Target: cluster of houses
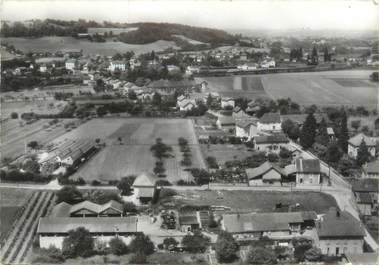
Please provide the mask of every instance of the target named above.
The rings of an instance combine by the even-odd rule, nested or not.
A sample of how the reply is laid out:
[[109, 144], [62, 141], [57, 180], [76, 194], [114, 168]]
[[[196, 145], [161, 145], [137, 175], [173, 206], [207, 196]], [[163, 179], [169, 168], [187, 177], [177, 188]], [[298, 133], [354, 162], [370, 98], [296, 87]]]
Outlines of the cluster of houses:
[[[354, 254], [359, 254], [363, 253], [363, 249], [365, 233], [361, 223], [346, 211], [341, 211], [335, 208], [332, 208], [326, 213], [318, 215], [314, 212], [282, 212], [260, 213], [228, 213], [223, 215], [222, 224], [222, 228], [232, 234], [238, 242], [260, 238], [264, 236], [283, 243], [287, 243], [292, 239], [299, 236], [307, 236], [311, 238], [316, 246], [321, 250], [322, 254], [332, 256], [341, 256], [349, 253]], [[307, 233], [307, 230], [313, 229], [317, 230], [315, 234]]]
[[320, 185], [323, 183], [322, 172], [319, 159], [308, 159], [298, 158], [294, 160], [294, 164], [290, 164], [284, 168], [282, 168], [275, 164], [268, 161], [255, 168], [248, 168], [245, 170], [249, 186], [255, 186], [266, 185], [277, 186], [290, 185], [294, 183], [299, 186], [309, 186]]

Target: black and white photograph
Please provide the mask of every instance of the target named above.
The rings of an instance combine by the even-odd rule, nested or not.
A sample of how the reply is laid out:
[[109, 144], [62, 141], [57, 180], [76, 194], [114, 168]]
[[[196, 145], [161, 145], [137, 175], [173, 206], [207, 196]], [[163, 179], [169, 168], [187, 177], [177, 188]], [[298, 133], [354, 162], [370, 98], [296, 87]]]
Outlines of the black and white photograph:
[[0, 265], [108, 265], [112, 264], [219, 265], [375, 265], [379, 264], [379, 0], [0, 0]]

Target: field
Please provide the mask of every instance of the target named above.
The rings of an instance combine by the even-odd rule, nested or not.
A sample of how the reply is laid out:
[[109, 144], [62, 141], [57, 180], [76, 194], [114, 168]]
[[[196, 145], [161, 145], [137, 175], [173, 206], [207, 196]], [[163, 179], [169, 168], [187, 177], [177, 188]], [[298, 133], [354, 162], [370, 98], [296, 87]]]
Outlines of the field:
[[13, 54], [9, 52], [4, 48], [6, 47], [1, 47], [0, 49], [1, 61], [4, 61], [11, 60], [15, 58], [17, 57]]
[[218, 92], [225, 96], [243, 96], [251, 98], [262, 97], [268, 96], [274, 99], [285, 98], [290, 98], [294, 101], [302, 105], [310, 105], [315, 104], [321, 106], [332, 106], [336, 105], [357, 106], [364, 106], [368, 108], [375, 108], [378, 103], [378, 95], [376, 85], [369, 81], [369, 75], [373, 72], [366, 70], [349, 70], [347, 71], [333, 71], [323, 72], [270, 74], [222, 77], [213, 77], [197, 78], [197, 81], [206, 80], [211, 91]]
[[178, 196], [173, 197], [176, 199], [169, 198], [173, 200], [177, 206], [184, 205], [194, 205], [198, 206], [203, 205], [224, 206], [229, 207], [234, 211], [248, 211], [267, 212], [275, 210], [275, 205], [281, 203], [284, 205], [290, 204], [291, 205], [300, 204], [300, 209], [306, 211], [315, 211], [318, 213], [326, 213], [330, 207], [338, 207], [333, 197], [324, 193], [312, 192], [286, 192], [270, 191], [228, 190], [230, 191], [225, 190], [221, 191], [182, 191], [178, 192]]
[[0, 239], [2, 240], [4, 234], [11, 228], [14, 221], [21, 208], [26, 202], [26, 201], [30, 196], [32, 192], [31, 190], [22, 190], [14, 189], [0, 188], [0, 224], [1, 222], [0, 229]]
[[93, 139], [100, 138], [106, 143], [106, 147], [93, 157], [78, 170], [72, 177], [77, 178], [81, 177], [87, 181], [96, 180], [94, 179], [106, 181], [120, 178], [132, 174], [138, 174], [144, 171], [152, 172], [156, 161], [150, 150], [151, 145], [155, 143], [156, 138], [161, 138], [163, 142], [173, 147], [172, 157], [165, 159], [164, 163], [166, 168], [167, 180], [174, 182], [180, 179], [189, 179], [190, 175], [181, 167], [180, 162], [182, 158], [178, 145], [178, 137], [183, 137], [187, 139], [191, 148], [193, 167], [205, 168], [199, 145], [195, 136], [191, 120], [181, 119], [139, 119], [135, 118], [117, 119], [110, 118], [108, 119], [95, 119], [82, 125], [76, 129], [57, 138], [56, 140], [87, 138]]
[[209, 89], [213, 92], [217, 92], [224, 96], [237, 97], [241, 96], [246, 97], [252, 99], [259, 97], [267, 97], [260, 76], [235, 76], [233, 77], [227, 76], [223, 77], [214, 77], [196, 78], [195, 80], [200, 83], [204, 80], [208, 82]]
[[9, 117], [12, 112], [16, 112], [20, 115], [23, 113], [33, 112], [37, 114], [57, 114], [61, 112], [68, 103], [64, 101], [48, 100], [43, 101], [25, 102], [1, 102], [1, 118], [5, 118]]
[[227, 161], [238, 160], [242, 160], [252, 155], [251, 154], [251, 153], [245, 145], [227, 145], [220, 144], [216, 145], [209, 145], [209, 149], [207, 145], [202, 145], [201, 147], [205, 158], [206, 157], [211, 156], [216, 158], [217, 163], [220, 165], [224, 164]]
[[37, 141], [41, 145], [49, 142], [53, 140], [66, 132], [66, 130], [63, 125], [64, 124], [73, 121], [78, 121], [75, 119], [67, 119], [54, 126], [48, 126], [48, 123], [51, 119], [38, 120], [30, 124], [25, 124], [21, 125], [19, 120], [13, 119], [9, 119], [1, 122], [1, 132], [0, 137], [1, 141], [0, 152], [3, 157], [17, 158], [23, 154], [25, 150], [25, 144], [31, 141]]
[[19, 49], [24, 52], [32, 51], [33, 52], [56, 52], [62, 50], [67, 50], [78, 49], [82, 50], [84, 55], [94, 55], [98, 54], [106, 56], [112, 56], [117, 53], [125, 53], [128, 51], [133, 51], [137, 54], [150, 52], [153, 50], [157, 52], [162, 51], [170, 47], [177, 48], [174, 42], [170, 41], [164, 41], [162, 40], [152, 43], [140, 45], [129, 44], [116, 41], [117, 42], [110, 41], [103, 43], [89, 42], [91, 41], [69, 37], [43, 37], [41, 38], [35, 38], [31, 39], [25, 38], [3, 38], [1, 42], [14, 45], [16, 49]]

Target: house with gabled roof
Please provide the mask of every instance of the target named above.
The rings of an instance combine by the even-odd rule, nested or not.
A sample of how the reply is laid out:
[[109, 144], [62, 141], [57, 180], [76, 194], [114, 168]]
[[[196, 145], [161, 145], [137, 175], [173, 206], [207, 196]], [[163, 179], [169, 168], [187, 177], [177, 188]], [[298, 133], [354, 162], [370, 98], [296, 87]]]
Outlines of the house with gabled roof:
[[281, 118], [279, 113], [265, 113], [259, 120], [257, 123], [257, 127], [259, 131], [263, 131], [276, 132], [281, 131]]
[[134, 190], [134, 196], [138, 199], [143, 203], [146, 203], [150, 201], [156, 196], [157, 188], [157, 179], [153, 174], [144, 172], [144, 173], [139, 174], [133, 183], [132, 187]]
[[376, 161], [369, 162], [367, 163], [362, 167], [363, 171], [362, 178], [372, 178], [379, 179], [379, 160], [374, 160]]
[[235, 119], [231, 116], [229, 116], [219, 115], [217, 119], [216, 124], [219, 129], [226, 130], [231, 130], [235, 128], [235, 123], [236, 125]]
[[236, 119], [235, 122], [235, 131], [236, 137], [245, 138], [246, 138], [249, 140], [255, 135], [256, 121], [255, 119], [251, 118], [247, 118], [243, 119]]
[[229, 107], [234, 108], [235, 104], [235, 102], [233, 98], [229, 97], [222, 97], [221, 100], [221, 108], [223, 108], [223, 109], [227, 107]]
[[296, 169], [296, 181], [297, 185], [320, 185], [321, 183], [321, 173], [320, 160], [316, 159], [306, 159], [300, 158], [295, 161]]
[[62, 250], [62, 245], [65, 238], [68, 237], [70, 231], [78, 228], [83, 227], [89, 231], [91, 236], [97, 240], [107, 245], [112, 238], [117, 237], [121, 239], [125, 244], [129, 244], [136, 235], [140, 233], [137, 229], [138, 218], [134, 216], [124, 217], [105, 217], [101, 218], [95, 217], [80, 218], [64, 217], [52, 217], [43, 217], [39, 219], [37, 230], [37, 234], [39, 238], [39, 244], [41, 248], [48, 248], [52, 246]]
[[363, 252], [364, 238], [366, 234], [361, 222], [352, 216], [349, 212], [340, 210], [333, 207], [316, 222], [317, 238], [315, 243], [324, 255], [333, 256], [339, 256], [351, 253], [359, 254]]
[[235, 119], [238, 119], [250, 117], [249, 115], [245, 113], [245, 112], [241, 107], [237, 106], [235, 107], [234, 107], [232, 115]]
[[289, 141], [285, 134], [280, 133], [280, 134], [265, 135], [261, 135], [255, 136], [253, 138], [254, 145], [254, 149], [258, 151], [262, 151], [267, 153], [271, 152], [275, 153], [279, 153], [281, 148], [288, 146]]
[[177, 104], [179, 108], [180, 111], [187, 111], [191, 110], [196, 107], [196, 101], [192, 99], [184, 99], [182, 100], [177, 102]]
[[300, 235], [301, 228], [305, 222], [306, 216], [301, 213], [303, 212], [271, 212], [267, 213], [238, 213], [224, 214], [221, 223], [221, 228], [226, 231], [232, 234], [235, 239], [240, 242], [252, 240], [257, 240], [264, 236], [266, 236], [273, 240], [290, 241], [292, 238]]
[[285, 171], [277, 165], [268, 161], [266, 161], [266, 162], [255, 168], [248, 168], [245, 170], [247, 177], [249, 186], [270, 185], [272, 185], [281, 186], [282, 182], [282, 178], [286, 175]]
[[361, 145], [362, 141], [364, 141], [368, 149], [368, 151], [372, 157], [375, 157], [376, 151], [376, 141], [374, 138], [367, 136], [363, 133], [359, 133], [353, 137], [348, 140], [348, 155], [353, 158], [356, 159], [359, 147]]
[[104, 204], [98, 204], [87, 200], [82, 202], [72, 205], [65, 202], [62, 202], [58, 204], [53, 208], [50, 216], [55, 217], [123, 217], [123, 205], [117, 201], [111, 200]]

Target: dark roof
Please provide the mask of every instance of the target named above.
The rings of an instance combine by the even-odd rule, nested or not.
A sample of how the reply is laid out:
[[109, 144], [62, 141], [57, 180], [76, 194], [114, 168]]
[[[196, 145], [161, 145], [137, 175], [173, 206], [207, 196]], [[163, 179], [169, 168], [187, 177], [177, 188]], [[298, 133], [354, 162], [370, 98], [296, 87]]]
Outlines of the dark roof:
[[132, 216], [130, 217], [101, 217], [103, 218], [93, 217], [80, 218], [72, 217], [60, 218], [48, 217], [40, 218], [38, 226], [37, 233], [66, 233], [71, 230], [81, 227], [84, 227], [92, 233], [114, 233], [112, 232], [137, 233], [137, 217]]
[[325, 238], [336, 238], [363, 237], [365, 236], [365, 232], [360, 222], [356, 219], [349, 213], [346, 211], [340, 211], [335, 208], [331, 208], [328, 213], [322, 216], [321, 220], [317, 222], [316, 227], [318, 235], [320, 239]]
[[379, 191], [379, 179], [361, 179], [354, 182], [353, 182], [352, 186], [353, 186], [352, 188], [354, 192], [374, 192], [378, 193]]
[[259, 120], [260, 123], [268, 124], [273, 123], [281, 123], [281, 118], [279, 113], [265, 113]]
[[74, 205], [71, 205], [67, 203], [63, 202], [60, 203], [55, 206], [54, 207], [50, 216], [51, 217], [69, 217], [71, 213], [72, 214], [81, 210], [86, 210], [91, 212], [95, 214], [100, 214], [106, 210], [110, 208], [111, 208], [121, 213], [123, 212], [123, 208], [122, 204], [116, 201], [112, 200], [104, 204], [97, 204], [87, 200], [82, 202], [81, 202]]
[[231, 116], [219, 116], [218, 119], [220, 121], [221, 125], [235, 125], [235, 123], [236, 123], [234, 118]]
[[186, 225], [199, 224], [196, 214], [196, 212], [192, 215], [186, 215], [184, 216], [180, 215], [179, 218], [179, 224], [182, 225]]
[[256, 144], [274, 143], [288, 143], [289, 141], [285, 135], [283, 134], [276, 134], [272, 135], [268, 135], [256, 136], [254, 138]]
[[363, 169], [366, 173], [367, 174], [379, 174], [379, 160], [375, 160], [375, 161], [370, 162], [366, 164], [363, 168]]
[[296, 160], [296, 171], [299, 173], [320, 173], [320, 161], [317, 159], [301, 159], [301, 158]]
[[305, 221], [311, 220], [315, 220], [317, 219], [317, 215], [315, 211], [305, 211], [301, 212], [302, 217], [304, 220]]
[[232, 110], [237, 113], [242, 110], [239, 106], [237, 106]]
[[356, 193], [357, 199], [357, 203], [366, 204], [371, 204], [372, 202], [372, 198], [370, 194], [371, 193], [362, 192], [364, 193], [358, 192]]
[[252, 168], [248, 168], [245, 170], [248, 178], [249, 180], [254, 179], [263, 175], [273, 169], [273, 170], [277, 171], [280, 175], [286, 175], [283, 169], [278, 166], [267, 161], [259, 166], [260, 167]]
[[254, 213], [232, 214], [227, 214], [223, 215], [223, 219], [225, 230], [231, 233], [257, 232], [272, 231], [278, 231], [289, 230], [289, 224], [294, 223], [301, 223], [304, 221], [300, 212], [290, 212], [292, 213], [284, 212], [277, 212], [273, 213]]

